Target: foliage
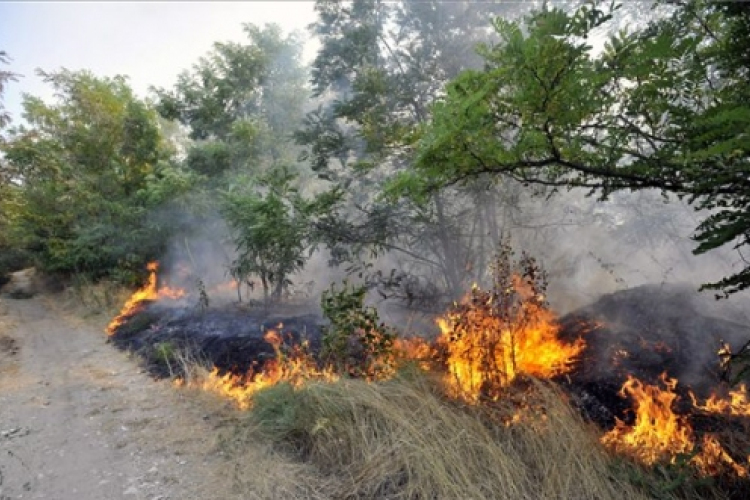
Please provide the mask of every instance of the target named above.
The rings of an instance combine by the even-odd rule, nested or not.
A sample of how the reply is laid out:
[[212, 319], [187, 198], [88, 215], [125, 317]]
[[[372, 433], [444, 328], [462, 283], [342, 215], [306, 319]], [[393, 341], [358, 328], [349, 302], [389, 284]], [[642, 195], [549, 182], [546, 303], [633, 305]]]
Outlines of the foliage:
[[[195, 210], [194, 218], [201, 221], [199, 226], [218, 225], [214, 214], [217, 210], [227, 222], [237, 254], [229, 266], [230, 274], [241, 283], [261, 283], [266, 299], [280, 300], [291, 275], [302, 269], [314, 244], [313, 219], [323, 207], [331, 207], [330, 197], [325, 193], [319, 201], [305, 199], [295, 185], [299, 172], [290, 138], [302, 115], [305, 75], [300, 62], [301, 45], [296, 35], [284, 35], [276, 24], [261, 28], [246, 23], [244, 29], [248, 41], [241, 43], [218, 43], [188, 71], [183, 72], [172, 90], [156, 89], [158, 111], [165, 119], [175, 120], [187, 128], [191, 141], [186, 145], [183, 163], [186, 169], [202, 176], [204, 210]], [[217, 253], [223, 252], [223, 241], [213, 241]]]
[[[10, 82], [15, 82], [20, 75], [6, 70], [0, 70], [0, 129], [4, 128], [10, 121], [10, 114], [6, 111], [2, 101], [3, 95], [5, 91], [5, 86]], [[10, 58], [8, 54], [4, 51], [0, 51], [0, 64], [9, 64]]]
[[356, 378], [376, 379], [393, 371], [394, 355], [393, 350], [397, 332], [380, 321], [377, 310], [373, 307], [364, 305], [367, 289], [364, 285], [350, 287], [345, 281], [339, 291], [333, 283], [329, 290], [324, 292], [321, 298], [321, 306], [324, 315], [331, 323], [324, 328], [322, 357], [325, 362], [334, 366], [339, 373], [345, 373]]
[[[415, 169], [402, 174], [390, 187], [393, 192], [424, 200], [433, 191], [484, 175], [507, 175], [525, 183], [588, 188], [604, 197], [617, 190], [655, 188], [685, 196], [697, 209], [712, 210], [697, 229], [698, 254], [730, 243], [739, 250], [750, 243], [750, 199], [747, 131], [750, 126], [746, 59], [747, 38], [737, 39], [733, 35], [747, 28], [748, 8], [726, 8], [701, 0], [692, 0], [675, 6], [671, 15], [657, 18], [643, 29], [612, 34], [600, 53], [592, 52], [588, 36], [611, 19], [611, 10], [600, 8], [600, 2], [589, 2], [571, 15], [559, 8], [545, 6], [520, 22], [496, 19], [494, 25], [501, 42], [481, 49], [486, 64], [483, 71], [465, 71], [448, 85], [445, 98], [433, 105], [433, 121], [422, 130]], [[750, 265], [743, 270], [707, 287], [721, 289], [728, 295], [750, 286]]]
[[239, 182], [224, 192], [222, 213], [233, 233], [233, 239], [237, 252], [237, 258], [231, 263], [230, 272], [239, 283], [245, 283], [251, 275], [257, 275], [262, 283], [265, 298], [281, 299], [283, 290], [290, 284], [289, 276], [304, 267], [307, 258], [317, 243], [314, 227], [315, 220], [329, 211], [336, 201], [336, 194], [322, 195], [311, 200], [305, 198], [293, 184], [296, 176], [285, 168], [278, 168], [254, 181]]
[[750, 378], [750, 340], [734, 352], [729, 344], [724, 344], [718, 352], [720, 359], [721, 369], [721, 378], [731, 385], [735, 385], [741, 382], [747, 382]]
[[300, 43], [294, 35], [283, 37], [279, 26], [269, 25], [263, 29], [247, 23], [244, 28], [249, 43], [215, 43], [212, 51], [196, 63], [192, 69], [181, 74], [173, 90], [155, 89], [158, 99], [157, 109], [162, 116], [170, 120], [176, 120], [189, 128], [189, 136], [195, 141], [189, 146], [186, 164], [191, 170], [206, 175], [208, 179], [220, 179], [222, 174], [250, 168], [257, 170], [265, 158], [273, 163], [290, 160], [284, 137], [289, 136], [300, 118], [304, 95], [304, 75], [300, 61]]
[[[0, 285], [4, 284], [7, 273], [21, 269], [31, 263], [28, 254], [21, 249], [13, 247], [8, 240], [8, 213], [18, 202], [18, 190], [9, 185], [9, 179], [5, 178], [7, 169], [0, 163]], [[18, 74], [6, 70], [0, 70], [0, 131], [11, 122], [9, 113], [5, 110], [2, 100], [6, 85], [10, 82], [17, 81]], [[6, 52], [0, 50], [0, 64], [9, 64], [10, 58]], [[0, 146], [4, 141], [4, 137], [0, 135]], [[0, 158], [1, 163], [4, 158]]]
[[442, 93], [441, 85], [466, 68], [480, 63], [473, 46], [488, 36], [489, 17], [510, 10], [509, 5], [483, 2], [400, 1], [351, 0], [316, 2], [318, 18], [312, 29], [322, 42], [311, 72], [313, 88], [321, 103], [318, 109], [308, 114], [295, 137], [304, 148], [300, 159], [308, 161], [319, 178], [340, 186], [349, 192], [341, 218], [328, 228], [328, 243], [335, 261], [356, 262], [368, 254], [397, 251], [408, 268], [402, 271], [432, 282], [449, 298], [456, 298], [472, 279], [465, 270], [484, 251], [485, 237], [497, 225], [490, 211], [476, 208], [486, 195], [482, 189], [433, 195], [426, 206], [416, 206], [407, 200], [384, 199], [379, 195], [385, 180], [411, 163], [420, 125], [430, 118], [429, 104]]
[[162, 142], [155, 113], [135, 97], [123, 77], [98, 78], [85, 71], [77, 72], [62, 70], [55, 73], [39, 73], [56, 91], [56, 101], [53, 105], [27, 95], [24, 100], [25, 118], [28, 124], [10, 130], [8, 140], [2, 145], [4, 182], [0, 188], [13, 194], [10, 201], [3, 201], [9, 240], [13, 247], [28, 251], [44, 271], [62, 273], [88, 273], [93, 277], [112, 275], [133, 279], [148, 261], [161, 253], [169, 233], [168, 228], [151, 217], [151, 212], [190, 186], [191, 180], [168, 162], [169, 151]]

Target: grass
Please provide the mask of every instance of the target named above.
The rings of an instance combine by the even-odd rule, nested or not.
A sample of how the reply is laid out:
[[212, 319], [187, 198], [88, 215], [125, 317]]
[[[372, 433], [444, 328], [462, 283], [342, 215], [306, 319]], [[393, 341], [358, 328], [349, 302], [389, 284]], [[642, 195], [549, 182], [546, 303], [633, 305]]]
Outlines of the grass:
[[72, 284], [59, 293], [43, 294], [42, 298], [45, 304], [72, 323], [95, 328], [103, 332], [105, 327], [118, 312], [133, 293], [133, 289], [110, 281], [102, 281], [95, 283], [83, 277], [77, 277]]
[[[535, 408], [544, 407], [544, 416], [527, 413], [521, 424], [507, 426], [491, 419], [474, 407], [466, 407], [445, 399], [438, 385], [422, 374], [411, 373], [380, 384], [347, 379], [336, 383], [310, 383], [298, 389], [282, 384], [260, 392], [255, 396], [253, 410], [231, 432], [225, 440], [227, 449], [241, 450], [246, 445], [262, 439], [299, 460], [300, 475], [282, 475], [279, 486], [296, 498], [481, 499], [600, 499], [604, 500], [649, 498], [622, 475], [616, 474], [613, 459], [598, 445], [596, 433], [580, 419], [552, 387], [540, 384], [534, 385]], [[244, 467], [238, 462], [237, 478], [251, 485], [259, 472], [251, 460]]]
[[81, 275], [72, 280], [71, 285], [64, 290], [59, 298], [60, 304], [67, 309], [80, 313], [83, 317], [89, 317], [101, 315], [106, 316], [110, 319], [116, 314], [133, 292], [133, 289], [114, 282], [103, 280], [95, 283]]
[[[601, 431], [584, 422], [555, 387], [537, 382], [526, 388], [533, 397], [525, 403], [539, 411], [527, 411], [519, 424], [506, 425], [495, 415], [511, 415], [517, 412], [518, 400], [506, 399], [485, 410], [448, 400], [441, 385], [417, 370], [406, 371], [391, 381], [376, 383], [345, 379], [334, 383], [310, 382], [297, 389], [283, 383], [256, 393], [251, 412], [237, 412], [223, 426], [217, 449], [224, 459], [223, 471], [239, 498], [360, 499], [601, 499], [718, 500], [730, 497], [710, 483], [695, 483], [688, 470], [677, 466], [645, 468], [623, 458], [613, 457], [597, 442]], [[60, 305], [70, 312], [86, 312], [87, 316], [103, 314], [108, 321], [131, 292], [104, 284], [69, 289]], [[154, 356], [168, 365], [170, 373], [198, 386], [208, 375], [207, 362], [170, 343], [155, 345]], [[205, 392], [201, 396], [227, 408], [228, 402]]]

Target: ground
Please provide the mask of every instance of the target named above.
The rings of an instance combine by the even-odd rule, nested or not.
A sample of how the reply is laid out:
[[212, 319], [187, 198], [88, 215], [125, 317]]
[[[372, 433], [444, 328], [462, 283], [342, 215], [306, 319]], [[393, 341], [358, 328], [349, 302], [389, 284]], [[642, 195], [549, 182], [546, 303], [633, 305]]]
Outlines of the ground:
[[221, 412], [207, 412], [205, 403], [191, 393], [176, 390], [167, 382], [155, 382], [138, 367], [136, 360], [106, 344], [106, 335], [89, 321], [78, 320], [59, 311], [48, 296], [27, 300], [0, 299], [0, 386], [0, 500], [20, 499], [87, 500], [234, 499], [230, 480], [225, 472], [228, 462], [216, 440], [222, 425]]

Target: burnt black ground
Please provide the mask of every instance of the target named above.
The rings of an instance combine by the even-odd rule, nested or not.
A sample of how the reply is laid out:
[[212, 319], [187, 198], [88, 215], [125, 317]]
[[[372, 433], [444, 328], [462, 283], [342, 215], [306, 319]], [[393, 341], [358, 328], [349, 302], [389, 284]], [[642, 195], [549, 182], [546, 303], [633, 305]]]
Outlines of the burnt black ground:
[[202, 311], [193, 307], [176, 307], [152, 302], [147, 304], [137, 313], [127, 319], [110, 338], [110, 342], [120, 348], [132, 351], [140, 355], [149, 371], [156, 377], [166, 377], [179, 372], [180, 366], [174, 362], [176, 353], [184, 353], [210, 367], [216, 366], [222, 373], [231, 372], [238, 375], [244, 375], [252, 368], [258, 368], [274, 356], [273, 348], [263, 337], [270, 329], [282, 333], [285, 343], [292, 345], [308, 340], [311, 352], [317, 352], [320, 346], [322, 319], [314, 314], [281, 314], [260, 309], [241, 309], [230, 306]]
[[721, 376], [720, 358], [717, 353], [723, 342], [728, 342], [735, 350], [750, 339], [750, 324], [744, 323], [735, 303], [721, 301], [716, 303], [711, 296], [700, 294], [690, 287], [675, 285], [647, 285], [603, 296], [593, 303], [561, 318], [561, 336], [568, 341], [583, 336], [588, 346], [573, 372], [561, 378], [560, 382], [568, 388], [584, 411], [585, 415], [605, 427], [614, 426], [614, 416], [628, 421], [632, 415], [628, 410], [632, 404], [617, 394], [629, 373], [647, 384], [658, 384], [662, 373], [679, 381], [677, 388], [681, 401], [688, 402], [688, 390], [701, 397], [707, 397], [712, 391], [728, 389]]
[[[700, 294], [688, 286], [672, 285], [647, 285], [602, 296], [595, 302], [561, 318], [561, 337], [570, 341], [582, 336], [588, 346], [572, 372], [557, 380], [570, 390], [584, 408], [588, 417], [607, 427], [614, 424], [614, 417], [627, 418], [627, 410], [632, 405], [617, 394], [629, 373], [648, 384], [657, 384], [662, 373], [679, 380], [678, 390], [686, 399], [688, 389], [703, 397], [722, 385], [717, 349], [726, 341], [736, 349], [750, 339], [750, 324], [743, 322], [742, 308], [732, 301], [715, 302], [710, 295]], [[221, 371], [242, 375], [274, 356], [273, 347], [262, 337], [270, 329], [280, 330], [289, 345], [307, 339], [314, 354], [319, 350], [324, 320], [309, 309], [282, 305], [268, 310], [261, 308], [241, 308], [231, 305], [202, 311], [194, 307], [183, 307], [168, 303], [151, 302], [124, 322], [110, 339], [115, 346], [141, 354], [151, 374], [161, 377], [172, 375], [176, 367], [169, 359], [174, 352], [184, 351]]]

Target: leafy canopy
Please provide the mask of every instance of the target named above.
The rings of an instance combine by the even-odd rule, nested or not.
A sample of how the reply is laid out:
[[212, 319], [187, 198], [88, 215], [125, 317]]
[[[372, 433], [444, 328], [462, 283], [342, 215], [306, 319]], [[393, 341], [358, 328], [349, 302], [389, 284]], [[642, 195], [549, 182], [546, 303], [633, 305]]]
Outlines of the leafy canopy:
[[[388, 187], [389, 194], [425, 200], [431, 192], [483, 175], [505, 175], [526, 183], [587, 188], [605, 197], [616, 190], [656, 188], [683, 196], [698, 209], [712, 210], [696, 230], [697, 254], [728, 244], [740, 251], [750, 243], [750, 116], [748, 52], [750, 37], [737, 38], [738, 33], [750, 34], [750, 8], [738, 6], [730, 7], [701, 0], [691, 0], [675, 6], [672, 15], [656, 19], [643, 29], [610, 35], [602, 52], [594, 52], [590, 43], [591, 31], [608, 23], [614, 6], [591, 1], [571, 15], [558, 8], [544, 7], [519, 22], [496, 19], [494, 23], [500, 42], [480, 49], [486, 68], [463, 72], [447, 86], [446, 96], [433, 106], [433, 119], [423, 129], [414, 168], [399, 175]], [[722, 289], [727, 295], [750, 287], [750, 263], [742, 271], [705, 287]]]
[[121, 271], [134, 273], [161, 251], [167, 235], [166, 228], [150, 215], [150, 211], [189, 187], [191, 180], [167, 162], [170, 152], [161, 139], [156, 113], [134, 95], [124, 77], [98, 78], [86, 71], [74, 72], [62, 69], [56, 73], [39, 73], [55, 90], [56, 101], [50, 104], [29, 95], [24, 96], [24, 118], [28, 124], [11, 129], [7, 140], [2, 144], [4, 188], [13, 192], [13, 205], [2, 207], [8, 211], [10, 237], [16, 247], [28, 250], [45, 271], [64, 273], [84, 272], [98, 277]]

